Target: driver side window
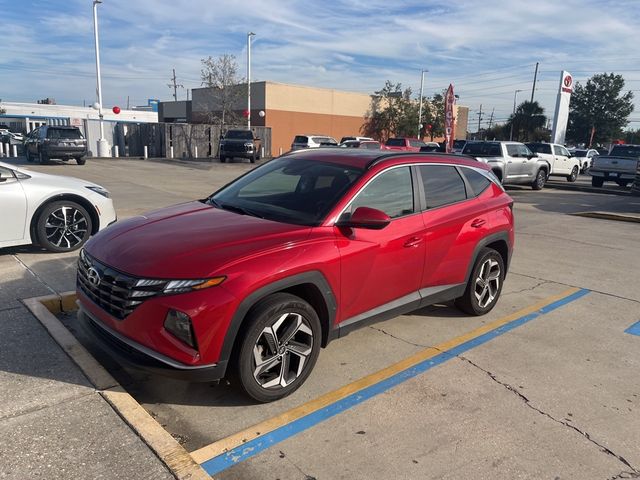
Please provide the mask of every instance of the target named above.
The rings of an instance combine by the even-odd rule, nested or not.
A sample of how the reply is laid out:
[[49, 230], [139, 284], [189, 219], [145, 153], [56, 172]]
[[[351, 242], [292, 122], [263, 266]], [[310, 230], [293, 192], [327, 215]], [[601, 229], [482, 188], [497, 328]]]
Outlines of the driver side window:
[[361, 191], [357, 195], [352, 202], [348, 211], [351, 215], [358, 207], [364, 206], [377, 209], [383, 211], [392, 219], [407, 215], [415, 212], [414, 205], [414, 198], [411, 172], [409, 167], [394, 168], [379, 175]]
[[4, 183], [15, 179], [13, 172], [9, 169], [2, 167], [0, 167], [0, 183]]

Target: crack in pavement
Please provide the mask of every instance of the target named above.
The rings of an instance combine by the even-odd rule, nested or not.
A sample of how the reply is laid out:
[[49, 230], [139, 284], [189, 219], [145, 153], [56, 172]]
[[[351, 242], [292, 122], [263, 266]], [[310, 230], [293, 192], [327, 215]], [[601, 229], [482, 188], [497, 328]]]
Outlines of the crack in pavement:
[[[414, 343], [385, 331], [383, 329], [371, 326], [369, 327], [397, 340], [416, 347], [431, 348], [442, 353], [452, 358], [457, 358], [465, 362], [486, 374], [490, 378], [496, 383], [507, 389], [522, 400], [527, 407], [559, 424], [574, 430], [600, 449], [602, 452], [615, 458], [631, 470], [631, 472], [623, 471], [617, 476], [609, 480], [614, 480], [620, 478], [640, 478], [640, 471], [632, 465], [621, 455], [617, 454], [610, 449], [593, 439], [589, 433], [571, 424], [564, 420], [559, 420], [550, 414], [531, 404], [530, 400], [519, 391], [507, 383], [501, 381], [491, 372], [483, 368], [463, 355], [455, 355], [434, 346], [430, 346]], [[631, 476], [625, 477], [620, 475], [630, 474]]]
[[495, 382], [508, 390], [520, 398], [526, 406], [533, 410], [557, 423], [576, 431], [590, 442], [598, 447], [602, 452], [612, 456], [632, 470], [634, 477], [626, 477], [629, 478], [640, 478], [640, 471], [633, 466], [621, 455], [617, 454], [591, 437], [589, 433], [569, 423], [565, 420], [560, 420], [554, 417], [550, 414], [531, 404], [529, 399], [519, 391], [507, 383], [501, 381], [491, 372], [481, 367], [469, 359], [461, 355], [457, 355], [457, 357], [483, 372]]
[[623, 471], [618, 474], [612, 477], [610, 477], [606, 480], [630, 479], [633, 479], [640, 478], [640, 473], [634, 472]]
[[553, 283], [555, 283], [547, 280], [536, 279], [540, 282], [535, 285], [531, 287], [525, 288], [520, 290], [503, 293], [500, 294], [503, 296], [511, 295], [530, 291], [532, 291], [541, 286], [546, 284]]
[[303, 480], [316, 480], [316, 477], [311, 476], [306, 473], [292, 460], [281, 450], [280, 449], [279, 454], [280, 458], [284, 458], [285, 459], [300, 472], [303, 476]]
[[54, 294], [59, 295], [44, 279], [26, 264], [15, 254], [10, 255], [25, 269], [40, 283]]

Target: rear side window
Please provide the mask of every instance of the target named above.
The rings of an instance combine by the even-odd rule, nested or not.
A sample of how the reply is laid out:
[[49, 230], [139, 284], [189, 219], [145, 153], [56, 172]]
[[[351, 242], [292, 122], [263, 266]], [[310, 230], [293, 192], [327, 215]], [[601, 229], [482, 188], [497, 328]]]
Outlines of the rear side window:
[[527, 146], [531, 151], [536, 153], [551, 154], [551, 145], [549, 144], [527, 144]]
[[308, 137], [306, 136], [295, 136], [293, 143], [299, 143], [306, 144], [308, 141]]
[[392, 146], [403, 147], [406, 145], [405, 140], [401, 138], [391, 138], [386, 141], [386, 145], [388, 146]]
[[474, 195], [477, 196], [483, 192], [491, 183], [489, 179], [477, 171], [473, 169], [469, 168], [462, 168], [463, 175], [464, 175], [472, 190]]
[[358, 207], [363, 206], [377, 209], [383, 211], [391, 218], [397, 218], [414, 212], [414, 198], [410, 168], [408, 167], [394, 168], [381, 174], [370, 183], [355, 197], [350, 206], [349, 213], [353, 213]]
[[82, 136], [79, 130], [75, 129], [68, 129], [52, 128], [47, 129], [47, 138], [52, 139], [81, 139]]
[[496, 142], [476, 142], [472, 143], [466, 143], [463, 149], [463, 154], [471, 155], [476, 156], [501, 156], [502, 154], [500, 144]]
[[426, 197], [427, 209], [435, 208], [465, 200], [467, 197], [465, 185], [463, 180], [456, 168], [452, 166], [432, 165], [424, 165], [419, 167], [421, 179], [423, 183]]

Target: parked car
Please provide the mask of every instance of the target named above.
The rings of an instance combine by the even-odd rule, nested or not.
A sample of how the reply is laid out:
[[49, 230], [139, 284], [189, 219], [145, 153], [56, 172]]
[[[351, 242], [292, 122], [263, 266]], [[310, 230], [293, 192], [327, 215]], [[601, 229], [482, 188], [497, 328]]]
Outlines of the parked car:
[[608, 155], [601, 155], [594, 158], [592, 166], [588, 173], [592, 176], [592, 186], [597, 187], [602, 187], [605, 181], [614, 181], [620, 186], [625, 187], [630, 183], [634, 181], [640, 159], [640, 145], [621, 144], [614, 145]]
[[547, 180], [550, 168], [548, 162], [539, 158], [524, 144], [517, 142], [483, 141], [467, 141], [462, 153], [473, 157], [480, 161], [488, 164], [495, 175], [504, 185], [517, 184], [531, 185], [534, 190], [539, 190], [543, 188]]
[[41, 164], [47, 163], [49, 159], [55, 158], [67, 161], [74, 158], [79, 166], [86, 164], [87, 147], [87, 142], [78, 128], [73, 126], [55, 126], [43, 125], [29, 133], [25, 139], [24, 147], [27, 161], [32, 162], [37, 159]]
[[227, 159], [240, 158], [248, 159], [252, 164], [260, 159], [262, 146], [261, 139], [255, 137], [251, 130], [241, 129], [232, 129], [227, 131], [220, 141], [220, 149], [219, 158], [221, 163], [225, 163]]
[[397, 137], [395, 138], [390, 138], [385, 142], [384, 147], [385, 150], [401, 151], [418, 152], [420, 151], [420, 148], [426, 145], [424, 142], [416, 138], [404, 137]]
[[30, 244], [37, 244], [48, 250], [55, 252], [66, 252], [80, 248], [90, 237], [116, 220], [116, 214], [108, 191], [99, 185], [79, 179], [35, 172], [0, 162], [0, 204], [2, 208], [2, 222], [0, 222], [0, 247]]
[[421, 146], [419, 151], [422, 152], [443, 152], [442, 148], [440, 144], [436, 142], [425, 142], [425, 143], [422, 147]]
[[348, 148], [364, 148], [369, 149], [380, 150], [381, 146], [380, 142], [372, 140], [348, 140], [343, 142], [338, 146]]
[[550, 167], [549, 176], [561, 176], [566, 178], [570, 182], [576, 182], [581, 166], [580, 161], [571, 154], [563, 145], [547, 143], [530, 142], [525, 145], [540, 158], [548, 162]]
[[338, 146], [338, 143], [333, 137], [320, 135], [297, 135], [294, 139], [291, 146], [292, 151], [309, 148], [318, 148], [322, 146]]
[[345, 143], [347, 141], [373, 141], [374, 139], [369, 137], [363, 136], [346, 136], [341, 138], [340, 143], [341, 144]]
[[483, 315], [497, 305], [514, 244], [512, 201], [485, 165], [471, 159], [430, 154], [401, 155], [362, 149], [316, 149], [286, 154], [247, 173], [203, 200], [185, 203], [119, 222], [89, 241], [79, 256], [77, 279], [79, 319], [98, 344], [125, 364], [192, 381], [212, 381], [233, 372], [244, 392], [259, 402], [280, 399], [299, 388], [312, 371], [321, 347], [359, 327], [438, 302], [452, 300], [469, 315]]
[[580, 169], [581, 173], [587, 173], [589, 169], [590, 169], [594, 159], [600, 155], [596, 149], [573, 149], [569, 152], [580, 162]]

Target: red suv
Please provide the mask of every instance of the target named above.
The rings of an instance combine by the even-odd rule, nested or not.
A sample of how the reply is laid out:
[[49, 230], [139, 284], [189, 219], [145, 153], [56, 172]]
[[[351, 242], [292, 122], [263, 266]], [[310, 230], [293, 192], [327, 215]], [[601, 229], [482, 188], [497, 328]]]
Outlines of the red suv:
[[77, 279], [80, 318], [97, 342], [129, 365], [193, 381], [213, 381], [233, 372], [246, 393], [262, 403], [289, 395], [305, 381], [315, 364], [320, 348], [358, 327], [406, 313], [433, 303], [454, 300], [463, 311], [476, 316], [489, 312], [497, 302], [509, 264], [514, 240], [512, 202], [486, 165], [467, 158], [436, 154], [397, 154], [357, 149], [315, 149], [288, 154], [254, 169], [203, 200], [181, 204], [122, 221], [93, 237], [80, 254]]

